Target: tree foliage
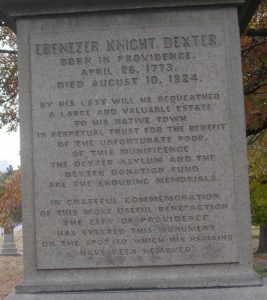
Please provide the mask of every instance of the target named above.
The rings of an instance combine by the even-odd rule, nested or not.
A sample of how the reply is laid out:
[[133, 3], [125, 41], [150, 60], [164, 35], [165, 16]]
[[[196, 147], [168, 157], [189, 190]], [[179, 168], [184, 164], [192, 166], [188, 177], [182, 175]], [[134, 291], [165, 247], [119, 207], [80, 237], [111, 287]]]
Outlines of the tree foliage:
[[267, 92], [267, 0], [262, 0], [245, 33], [241, 40], [244, 87], [248, 144], [249, 172], [252, 219], [253, 223], [260, 226], [260, 237], [257, 252], [267, 252], [267, 98], [266, 100]]
[[259, 225], [263, 226], [267, 226], [267, 145], [265, 145], [267, 132], [259, 138], [248, 148], [250, 166], [249, 173], [250, 184], [251, 202], [253, 223]]
[[[266, 174], [267, 152], [267, 101], [266, 97], [267, 93], [267, 0], [262, 0], [259, 7], [248, 26], [246, 33], [241, 39], [244, 89], [246, 110], [246, 118], [248, 142], [248, 151], [250, 163], [250, 187], [252, 198], [252, 203], [255, 204], [256, 195], [262, 195], [262, 190], [267, 182]], [[267, 213], [266, 215], [266, 225], [267, 223]], [[255, 213], [254, 204], [253, 206], [253, 210]], [[259, 188], [261, 191], [256, 192]]]
[[247, 132], [247, 136], [250, 136], [249, 142], [253, 143], [256, 138], [266, 130], [267, 126], [267, 102], [266, 98], [267, 88], [267, 0], [262, 0], [259, 7], [248, 26], [246, 33], [241, 39], [243, 75], [244, 87], [244, 92], [246, 99], [246, 112]]
[[16, 36], [4, 23], [0, 26], [0, 87], [0, 128], [3, 126], [7, 126], [8, 131], [13, 131], [17, 129], [18, 124], [19, 120], [18, 109], [18, 91], [17, 56]]
[[2, 192], [0, 196], [0, 227], [6, 228], [13, 227], [21, 222], [21, 179], [20, 170], [12, 171], [12, 174], [6, 176], [2, 183]]

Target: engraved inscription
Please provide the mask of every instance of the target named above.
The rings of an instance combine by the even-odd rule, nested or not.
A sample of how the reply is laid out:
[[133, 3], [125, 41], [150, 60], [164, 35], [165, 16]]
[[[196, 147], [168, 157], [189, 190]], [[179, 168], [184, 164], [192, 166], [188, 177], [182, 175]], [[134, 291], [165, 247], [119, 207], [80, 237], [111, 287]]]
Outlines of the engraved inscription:
[[37, 264], [39, 269], [129, 267], [238, 262], [232, 163], [231, 156], [231, 126], [229, 116], [226, 61], [224, 46], [223, 24], [197, 26], [191, 23], [190, 31], [185, 27], [166, 26], [145, 28], [136, 26], [131, 32], [119, 29], [92, 29], [88, 31], [31, 34], [33, 130]]

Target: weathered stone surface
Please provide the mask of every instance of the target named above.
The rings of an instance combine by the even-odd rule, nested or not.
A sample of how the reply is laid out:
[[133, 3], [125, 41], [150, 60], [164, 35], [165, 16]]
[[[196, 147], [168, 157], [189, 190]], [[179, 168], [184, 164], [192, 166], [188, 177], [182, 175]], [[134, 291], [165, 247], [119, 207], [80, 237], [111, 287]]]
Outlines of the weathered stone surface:
[[241, 31], [243, 32], [256, 9], [260, 1], [261, 0], [218, 0], [214, 1], [208, 0], [170, 0], [166, 1], [158, 0], [127, 1], [123, 0], [119, 1], [101, 0], [103, 1], [85, 1], [79, 0], [74, 2], [70, 0], [53, 1], [41, 0], [29, 1], [31, 0], [1, 0], [0, 8], [1, 16], [5, 18], [7, 23], [15, 30], [15, 25], [10, 18], [8, 18], [11, 16], [15, 18], [21, 16], [59, 14], [63, 13], [86, 12], [90, 11], [113, 10], [134, 9], [166, 7], [180, 7], [208, 5], [210, 6], [217, 5], [239, 5], [239, 22]]
[[91, 0], [87, 1], [77, 0], [74, 2], [70, 0], [59, 0], [55, 1], [39, 0], [32, 1], [30, 0], [1, 0], [1, 9], [6, 12], [15, 17], [23, 16], [42, 15], [47, 15], [67, 13], [83, 12], [102, 11], [109, 10], [140, 9], [148, 8], [173, 7], [207, 6], [222, 5], [239, 5], [245, 8], [252, 0], [176, 0], [143, 0], [139, 1], [129, 0], [103, 0], [99, 1]]
[[73, 300], [119, 300], [130, 299], [139, 300], [173, 300], [177, 299], [182, 300], [224, 300], [228, 299], [239, 300], [266, 300], [267, 287], [265, 286], [263, 287], [232, 288], [210, 289], [180, 290], [172, 290], [150, 291], [134, 291], [136, 292], [129, 291], [125, 292], [93, 293], [53, 294], [40, 295], [11, 295], [6, 299], [11, 300], [62, 300], [66, 299]]
[[24, 190], [24, 213], [25, 279], [17, 289], [20, 293], [125, 289], [214, 287], [254, 285], [262, 284], [252, 271], [246, 155], [239, 47], [236, 42], [239, 36], [236, 9], [232, 8], [193, 9], [153, 12], [99, 14], [36, 19], [18, 19], [18, 28], [21, 100], [22, 158]]
[[238, 262], [235, 202], [234, 195], [231, 132], [224, 35], [221, 22], [206, 23], [191, 22], [190, 26], [179, 22], [167, 26], [161, 23], [143, 27], [137, 24], [128, 31], [120, 28], [109, 29], [99, 28], [84, 32], [67, 32], [31, 34], [32, 93], [33, 113], [33, 151], [34, 155], [36, 232], [37, 262], [40, 269], [119, 267], [221, 263]]
[[[188, 299], [245, 298], [261, 297], [265, 288], [173, 291], [81, 294], [81, 291], [135, 289], [194, 288], [259, 286], [261, 282], [252, 270], [252, 254], [251, 250], [244, 119], [241, 74], [237, 8], [231, 5], [244, 1], [152, 1], [119, 1], [93, 1], [84, 7], [85, 1], [56, 1], [52, 6], [50, 1], [16, 1], [2, 2], [13, 16], [17, 15], [20, 81], [23, 202], [25, 277], [12, 299], [89, 299], [136, 298], [171, 299], [181, 297]], [[179, 6], [185, 7], [159, 10], [153, 8]], [[118, 11], [119, 8], [139, 8], [133, 11]], [[29, 15], [44, 15], [37, 18]]]

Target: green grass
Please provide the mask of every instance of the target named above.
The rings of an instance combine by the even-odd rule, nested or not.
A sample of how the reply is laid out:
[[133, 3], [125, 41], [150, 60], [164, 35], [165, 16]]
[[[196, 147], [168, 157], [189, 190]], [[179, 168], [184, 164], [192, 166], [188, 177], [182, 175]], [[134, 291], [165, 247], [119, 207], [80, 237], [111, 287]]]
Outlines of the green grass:
[[256, 265], [255, 264], [254, 269], [260, 277], [267, 277], [267, 269], [265, 269], [265, 267], [261, 265]]
[[[254, 257], [256, 258], [263, 259], [267, 260], [267, 253], [254, 253]], [[267, 266], [267, 262], [266, 260], [266, 264]]]

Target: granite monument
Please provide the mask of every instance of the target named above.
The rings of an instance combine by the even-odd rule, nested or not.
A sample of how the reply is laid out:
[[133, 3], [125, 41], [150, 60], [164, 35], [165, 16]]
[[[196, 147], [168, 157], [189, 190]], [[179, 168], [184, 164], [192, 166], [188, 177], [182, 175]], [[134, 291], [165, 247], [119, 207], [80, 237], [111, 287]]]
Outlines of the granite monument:
[[23, 205], [25, 269], [24, 280], [9, 299], [106, 299], [175, 299], [180, 296], [186, 299], [220, 299], [221, 294], [245, 300], [248, 294], [263, 299], [264, 288], [252, 269], [252, 259], [246, 153], [246, 146], [240, 58], [238, 12], [242, 23], [248, 15], [245, 5], [251, 5], [251, 1], [234, 0], [214, 1], [75, 1], [10, 1], [3, 1], [0, 7], [16, 20], [18, 33], [22, 150], [22, 172], [25, 200]]

